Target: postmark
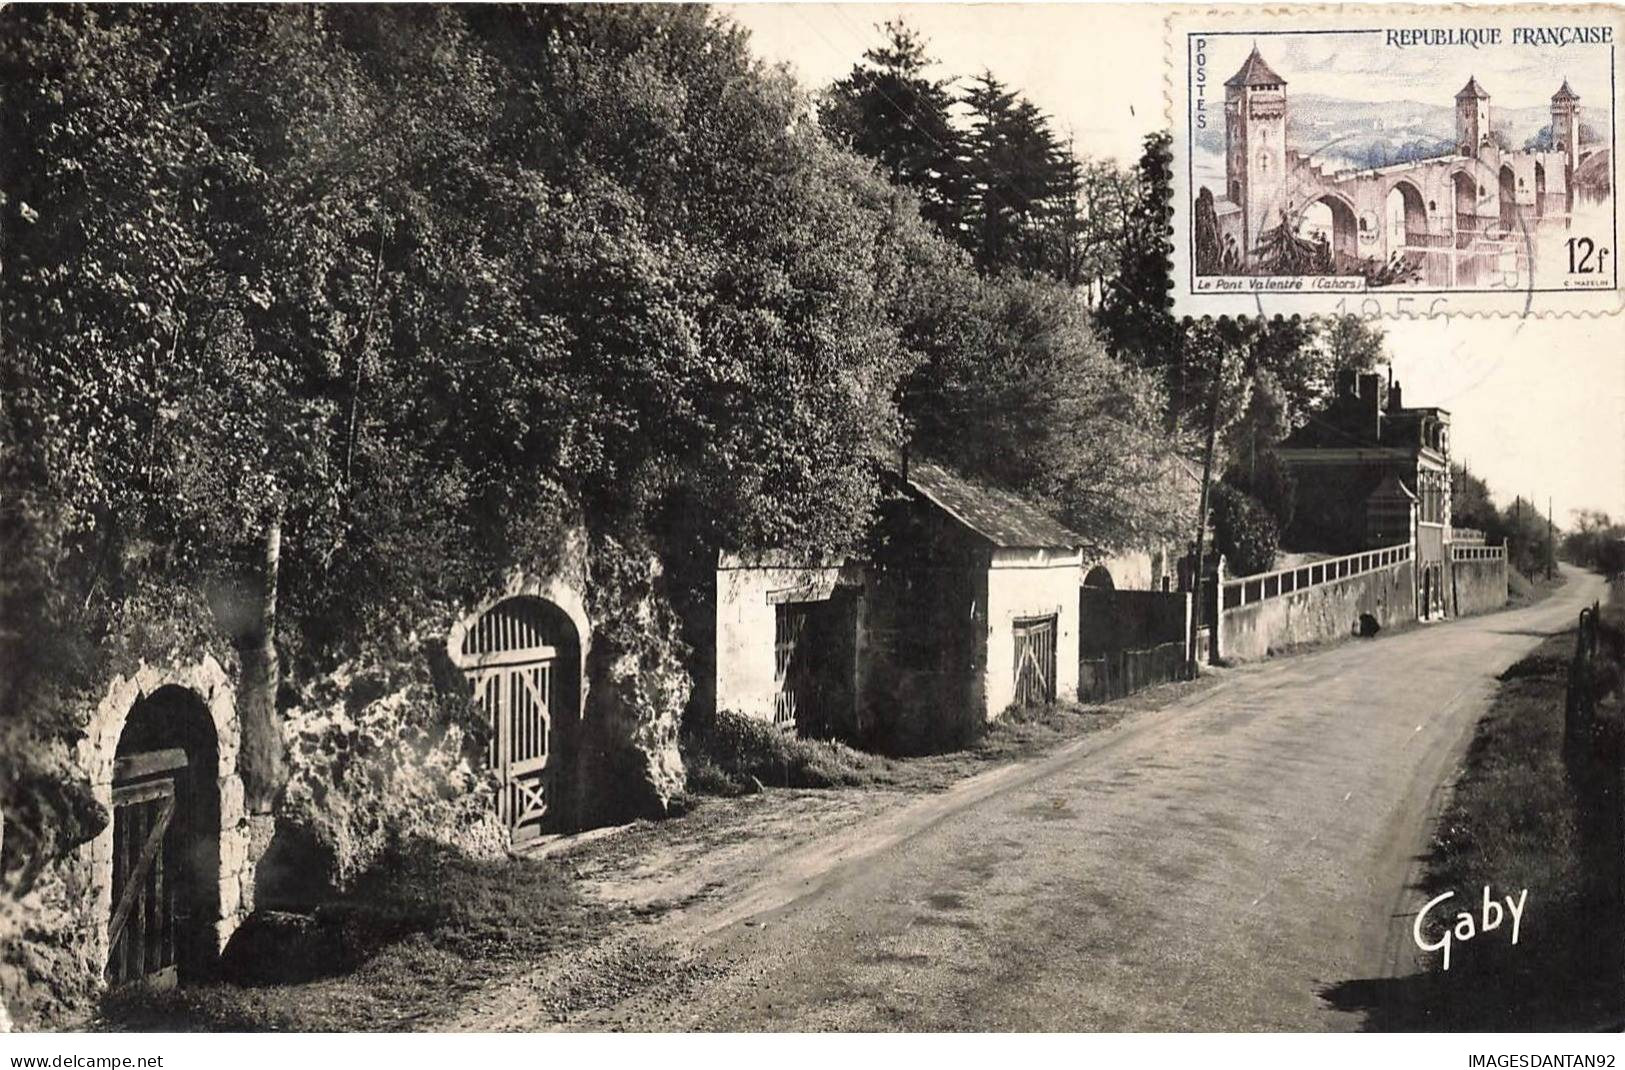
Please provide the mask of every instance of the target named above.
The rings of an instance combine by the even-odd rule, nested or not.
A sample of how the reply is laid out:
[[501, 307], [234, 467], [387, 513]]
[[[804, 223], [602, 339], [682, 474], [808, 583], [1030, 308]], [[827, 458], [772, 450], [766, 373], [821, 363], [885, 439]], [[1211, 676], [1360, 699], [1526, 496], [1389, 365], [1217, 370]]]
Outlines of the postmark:
[[1625, 8], [1546, 6], [1497, 7], [1326, 6], [1181, 11], [1168, 19], [1168, 93], [1171, 133], [1173, 302], [1178, 315], [1281, 315], [1335, 313], [1399, 317], [1468, 314], [1523, 316], [1613, 314], [1625, 306], [1619, 243], [1617, 121], [1621, 92], [1618, 50], [1625, 37]]

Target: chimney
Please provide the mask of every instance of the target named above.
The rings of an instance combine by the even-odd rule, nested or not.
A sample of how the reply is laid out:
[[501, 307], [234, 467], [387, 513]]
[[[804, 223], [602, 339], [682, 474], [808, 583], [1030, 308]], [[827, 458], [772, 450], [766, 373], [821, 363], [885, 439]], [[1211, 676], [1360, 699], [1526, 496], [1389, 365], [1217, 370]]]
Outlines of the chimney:
[[1361, 423], [1374, 441], [1380, 439], [1382, 407], [1381, 387], [1383, 378], [1377, 373], [1361, 373], [1359, 377], [1359, 385], [1358, 394], [1360, 401], [1358, 408]]
[[1396, 412], [1403, 408], [1401, 384], [1396, 380], [1390, 384], [1389, 390], [1387, 406], [1390, 412]]

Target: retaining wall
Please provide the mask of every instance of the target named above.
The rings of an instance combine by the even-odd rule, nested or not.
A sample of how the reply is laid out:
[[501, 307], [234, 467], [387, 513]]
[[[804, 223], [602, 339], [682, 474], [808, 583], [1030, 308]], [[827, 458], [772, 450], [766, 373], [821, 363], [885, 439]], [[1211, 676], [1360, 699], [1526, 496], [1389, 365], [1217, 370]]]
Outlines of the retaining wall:
[[1383, 629], [1416, 619], [1414, 562], [1409, 557], [1393, 564], [1229, 608], [1222, 613], [1217, 655], [1228, 660], [1255, 660], [1292, 647], [1358, 635], [1362, 615], [1369, 614]]
[[1493, 611], [1505, 607], [1508, 597], [1508, 578], [1505, 551], [1500, 547], [1468, 547], [1454, 548], [1451, 572], [1451, 613], [1457, 617]]

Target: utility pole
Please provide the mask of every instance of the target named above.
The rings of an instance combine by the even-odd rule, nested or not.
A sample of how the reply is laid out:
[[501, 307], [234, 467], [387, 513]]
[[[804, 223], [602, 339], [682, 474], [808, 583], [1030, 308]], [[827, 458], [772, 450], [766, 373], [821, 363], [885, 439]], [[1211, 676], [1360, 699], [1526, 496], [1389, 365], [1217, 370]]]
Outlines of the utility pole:
[[[1204, 602], [1204, 545], [1217, 431], [1219, 403], [1225, 359], [1225, 352], [1222, 341], [1218, 342], [1209, 400], [1208, 425], [1198, 512], [1193, 567], [1193, 605], [1191, 615], [1191, 629], [1188, 645], [1190, 657], [1188, 667], [1191, 678], [1195, 677], [1200, 659], [1197, 648], [1197, 639]], [[1219, 618], [1222, 613], [1222, 592], [1219, 607], [1209, 620], [1210, 636], [1221, 626]]]
[[1548, 533], [1547, 556], [1547, 578], [1550, 582], [1554, 578], [1555, 566], [1555, 527], [1553, 520], [1552, 498], [1549, 494], [1548, 503]]
[[1516, 558], [1514, 539], [1521, 535], [1521, 496], [1515, 496], [1514, 507], [1514, 524], [1508, 539], [1508, 558], [1509, 566], [1516, 568]]

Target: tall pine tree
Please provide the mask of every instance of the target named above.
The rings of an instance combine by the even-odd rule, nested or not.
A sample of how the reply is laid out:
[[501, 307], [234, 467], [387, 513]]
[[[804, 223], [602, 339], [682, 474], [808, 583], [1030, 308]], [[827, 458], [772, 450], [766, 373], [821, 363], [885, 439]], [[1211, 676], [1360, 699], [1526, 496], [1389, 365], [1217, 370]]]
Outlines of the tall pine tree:
[[893, 183], [909, 188], [921, 198], [921, 215], [954, 241], [962, 241], [966, 179], [963, 162], [964, 140], [950, 118], [954, 102], [950, 81], [931, 79], [926, 72], [935, 64], [927, 51], [928, 42], [900, 20], [884, 23], [885, 43], [864, 53], [864, 60], [824, 92], [819, 115], [822, 127], [831, 137], [867, 158], [877, 161]]

